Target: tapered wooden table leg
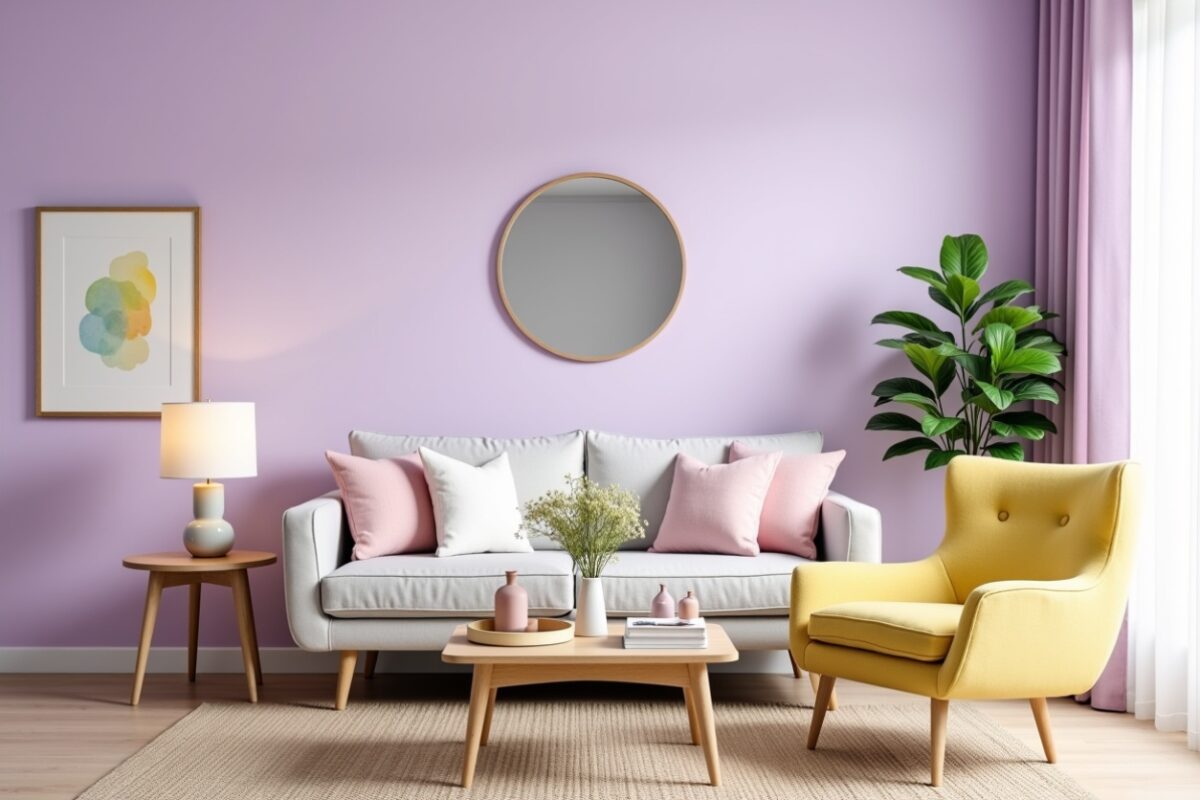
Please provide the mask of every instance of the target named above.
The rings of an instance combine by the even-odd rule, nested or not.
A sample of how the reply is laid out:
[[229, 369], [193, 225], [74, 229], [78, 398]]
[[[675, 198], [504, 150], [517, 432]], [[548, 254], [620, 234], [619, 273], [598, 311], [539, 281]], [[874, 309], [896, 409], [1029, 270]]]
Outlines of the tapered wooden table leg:
[[469, 789], [473, 782], [477, 758], [487, 711], [488, 699], [491, 693], [491, 675], [494, 668], [489, 664], [478, 664], [474, 666], [470, 703], [468, 717], [465, 753], [462, 778], [462, 786]]
[[161, 597], [163, 580], [160, 573], [150, 572], [148, 586], [135, 669], [134, 682], [131, 697], [130, 704], [135, 706], [139, 703], [156, 619]]
[[695, 700], [690, 686], [682, 688], [683, 690], [688, 717], [692, 744], [697, 745], [701, 745], [701, 731], [696, 711]]
[[241, 580], [245, 586], [245, 601], [251, 641], [256, 683], [261, 686], [263, 682], [263, 677], [253, 609], [252, 596], [248, 582], [248, 574], [245, 570], [240, 572]]
[[497, 688], [491, 688], [489, 691], [484, 719], [480, 745], [485, 746], [488, 744], [493, 717], [497, 692]]
[[714, 716], [712, 707], [707, 665], [702, 663], [698, 664], [693, 663], [688, 665], [691, 691], [700, 729], [701, 741], [707, 764], [711, 785], [720, 786], [720, 769]]
[[233, 591], [244, 665], [246, 674], [249, 698], [251, 703], [257, 703], [258, 697], [257, 688], [258, 684], [257, 671], [255, 667], [255, 637], [253, 633], [253, 621], [248, 604], [249, 592], [248, 582], [244, 570], [232, 574], [231, 582]]
[[188, 682], [196, 682], [196, 671], [198, 640], [198, 630], [202, 583], [198, 581], [189, 585], [189, 629], [188, 652]]

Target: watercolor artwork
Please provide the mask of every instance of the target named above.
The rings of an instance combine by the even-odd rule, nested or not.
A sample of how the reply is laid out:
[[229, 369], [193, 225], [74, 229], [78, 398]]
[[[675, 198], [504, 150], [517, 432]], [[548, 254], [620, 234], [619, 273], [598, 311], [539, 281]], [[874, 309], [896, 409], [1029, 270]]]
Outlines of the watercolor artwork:
[[39, 209], [37, 413], [41, 416], [155, 416], [164, 402], [186, 402], [198, 399], [198, 337], [199, 209], [54, 209]]

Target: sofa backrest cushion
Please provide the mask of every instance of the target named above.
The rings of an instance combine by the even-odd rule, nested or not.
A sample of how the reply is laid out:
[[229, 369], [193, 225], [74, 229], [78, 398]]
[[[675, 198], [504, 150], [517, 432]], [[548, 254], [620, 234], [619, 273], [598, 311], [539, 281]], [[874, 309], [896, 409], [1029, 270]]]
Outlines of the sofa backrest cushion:
[[603, 485], [616, 484], [637, 494], [641, 499], [642, 513], [648, 524], [646, 538], [627, 543], [625, 549], [647, 549], [653, 542], [661, 525], [670, 494], [675, 456], [680, 453], [685, 453], [707, 464], [727, 463], [730, 445], [736, 440], [758, 451], [778, 451], [790, 456], [822, 452], [822, 434], [814, 431], [768, 435], [747, 436], [739, 435], [666, 439], [652, 439], [589, 431], [586, 444], [587, 477]]
[[[550, 490], [566, 488], [565, 476], [577, 477], [583, 474], [585, 439], [583, 430], [556, 435], [524, 438], [502, 438], [390, 435], [357, 431], [351, 431], [349, 439], [351, 454], [369, 458], [394, 458], [418, 452], [420, 446], [479, 467], [503, 453], [508, 453], [518, 498], [523, 505]], [[555, 545], [542, 538], [536, 538], [531, 542], [536, 549], [555, 549]]]

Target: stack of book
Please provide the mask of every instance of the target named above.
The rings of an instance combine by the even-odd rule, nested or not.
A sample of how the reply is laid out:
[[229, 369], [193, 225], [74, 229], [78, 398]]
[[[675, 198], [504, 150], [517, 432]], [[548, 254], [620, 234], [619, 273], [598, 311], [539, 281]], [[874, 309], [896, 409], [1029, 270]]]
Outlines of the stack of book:
[[705, 649], [708, 645], [706, 626], [703, 618], [686, 620], [675, 618], [647, 618], [633, 617], [626, 619], [624, 638], [624, 648], [629, 649]]

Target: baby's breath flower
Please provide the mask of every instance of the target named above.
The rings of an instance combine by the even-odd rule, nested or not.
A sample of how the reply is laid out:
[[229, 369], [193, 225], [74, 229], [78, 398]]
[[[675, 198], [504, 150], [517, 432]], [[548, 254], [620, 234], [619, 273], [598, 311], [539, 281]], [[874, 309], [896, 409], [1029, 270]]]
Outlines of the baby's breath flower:
[[644, 538], [647, 524], [641, 516], [640, 501], [635, 494], [616, 485], [600, 486], [585, 476], [574, 477], [567, 475], [569, 491], [551, 490], [525, 506], [522, 530], [518, 535], [542, 536], [560, 545], [568, 554], [583, 577], [598, 578], [610, 562], [621, 544], [630, 540]]

